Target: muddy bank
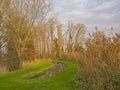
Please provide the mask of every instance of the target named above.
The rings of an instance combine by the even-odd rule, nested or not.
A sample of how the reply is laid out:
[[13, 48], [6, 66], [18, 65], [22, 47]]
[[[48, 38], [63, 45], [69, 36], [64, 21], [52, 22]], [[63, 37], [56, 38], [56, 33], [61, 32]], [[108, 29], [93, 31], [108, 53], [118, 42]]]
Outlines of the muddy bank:
[[38, 74], [30, 78], [31, 79], [43, 78], [47, 78], [52, 76], [58, 73], [67, 68], [67, 65], [62, 63], [55, 63], [56, 65], [45, 72], [41, 74]]

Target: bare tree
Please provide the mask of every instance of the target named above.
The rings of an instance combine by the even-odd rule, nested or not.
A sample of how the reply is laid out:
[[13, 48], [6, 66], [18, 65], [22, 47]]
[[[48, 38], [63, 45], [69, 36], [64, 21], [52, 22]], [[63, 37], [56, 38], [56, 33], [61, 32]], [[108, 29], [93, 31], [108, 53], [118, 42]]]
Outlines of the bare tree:
[[82, 24], [77, 23], [79, 24], [75, 24], [71, 22], [69, 22], [67, 28], [67, 32], [66, 36], [67, 40], [66, 38], [67, 46], [67, 51], [70, 52], [74, 52], [75, 46], [81, 43], [82, 43], [82, 42], [84, 38], [85, 30], [85, 26]]
[[48, 13], [48, 9], [50, 6], [49, 1], [47, 0], [24, 0], [26, 1], [22, 0], [11, 0], [11, 5], [10, 3], [9, 9], [6, 10], [6, 16], [7, 22], [6, 26], [7, 30], [8, 30], [14, 34], [14, 43], [17, 54], [20, 64], [20, 69], [22, 66], [22, 65], [24, 58], [24, 51], [26, 47], [25, 47], [31, 36], [31, 31], [33, 30], [32, 28], [35, 23], [39, 21], [38, 20], [42, 21], [46, 15], [47, 11]]
[[57, 24], [57, 28], [58, 38], [58, 57], [61, 58], [62, 54], [63, 47], [62, 38], [62, 24]]

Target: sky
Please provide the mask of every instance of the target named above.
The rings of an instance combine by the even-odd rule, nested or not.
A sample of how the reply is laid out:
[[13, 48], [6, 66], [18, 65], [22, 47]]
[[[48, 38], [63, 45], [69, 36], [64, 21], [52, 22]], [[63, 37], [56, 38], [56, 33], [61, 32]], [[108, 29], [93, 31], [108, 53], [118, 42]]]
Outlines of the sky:
[[106, 30], [105, 32], [110, 33], [106, 31], [108, 30], [112, 27], [114, 28], [114, 32], [120, 32], [120, 0], [52, 0], [53, 2], [54, 11], [57, 15], [59, 19], [62, 23], [68, 23], [66, 22], [71, 21], [75, 23], [80, 23], [85, 24], [87, 28], [92, 30], [94, 27], [98, 27], [99, 29], [103, 29], [103, 31]]

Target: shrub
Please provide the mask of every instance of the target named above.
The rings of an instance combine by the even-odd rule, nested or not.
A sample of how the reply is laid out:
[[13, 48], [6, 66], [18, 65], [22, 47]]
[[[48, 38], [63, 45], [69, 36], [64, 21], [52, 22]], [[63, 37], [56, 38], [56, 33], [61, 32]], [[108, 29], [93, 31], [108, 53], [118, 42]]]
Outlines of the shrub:
[[84, 65], [83, 66], [78, 68], [78, 78], [75, 82], [76, 89], [81, 90], [120, 90], [120, 34], [114, 34], [116, 35], [112, 37], [108, 37], [102, 32], [98, 31], [94, 33], [93, 33], [90, 38], [86, 40], [85, 45], [84, 51], [80, 52], [77, 52], [80, 54], [76, 54], [76, 56], [77, 60], [82, 61]]

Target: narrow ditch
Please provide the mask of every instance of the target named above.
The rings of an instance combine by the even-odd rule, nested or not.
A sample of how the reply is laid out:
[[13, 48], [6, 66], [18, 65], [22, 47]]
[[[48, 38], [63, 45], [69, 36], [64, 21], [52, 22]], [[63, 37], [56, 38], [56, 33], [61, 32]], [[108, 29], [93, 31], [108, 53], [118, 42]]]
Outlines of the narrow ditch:
[[57, 62], [56, 64], [55, 62], [56, 65], [45, 72], [41, 74], [34, 75], [34, 76], [29, 79], [32, 79], [43, 78], [47, 78], [52, 76], [60, 72], [66, 68], [67, 68], [67, 65], [62, 63]]

